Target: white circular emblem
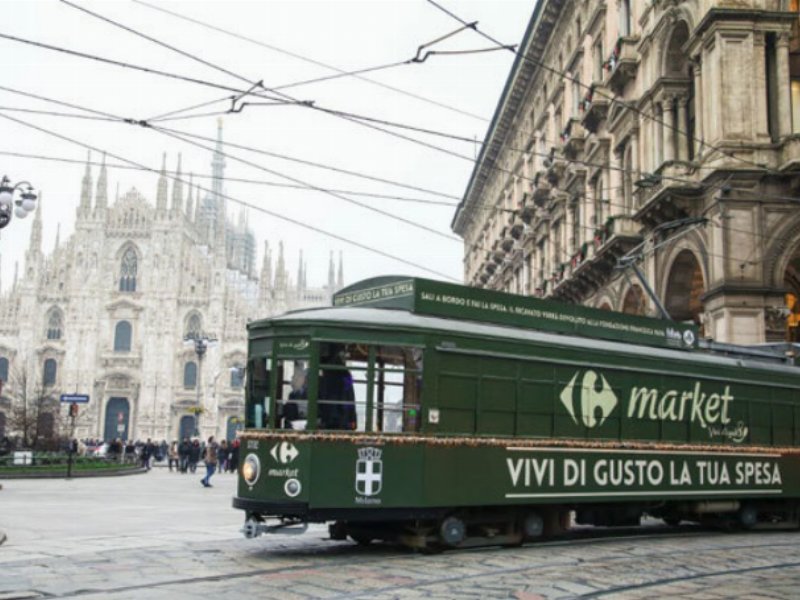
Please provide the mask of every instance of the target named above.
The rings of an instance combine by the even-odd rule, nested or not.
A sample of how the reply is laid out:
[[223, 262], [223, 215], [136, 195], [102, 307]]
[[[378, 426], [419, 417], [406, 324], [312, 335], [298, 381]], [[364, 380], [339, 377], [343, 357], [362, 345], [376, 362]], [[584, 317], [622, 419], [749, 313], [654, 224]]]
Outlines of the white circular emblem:
[[685, 343], [687, 346], [691, 346], [694, 344], [695, 340], [695, 336], [692, 330], [687, 330], [683, 332], [683, 339]]
[[301, 484], [298, 479], [291, 478], [286, 481], [284, 485], [284, 490], [287, 496], [291, 497], [295, 497], [299, 495], [302, 488]]

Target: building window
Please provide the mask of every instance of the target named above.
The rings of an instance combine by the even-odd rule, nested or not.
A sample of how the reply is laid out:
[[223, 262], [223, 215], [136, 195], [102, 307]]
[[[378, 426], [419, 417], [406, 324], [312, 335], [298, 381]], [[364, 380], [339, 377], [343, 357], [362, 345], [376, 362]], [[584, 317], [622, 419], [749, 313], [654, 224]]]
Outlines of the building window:
[[632, 31], [631, 22], [631, 9], [630, 0], [620, 0], [619, 7], [619, 36], [622, 37], [630, 36]]
[[8, 382], [9, 360], [5, 357], [0, 357], [0, 381]]
[[119, 291], [124, 292], [136, 292], [136, 279], [138, 267], [138, 259], [135, 250], [129, 247], [123, 255], [121, 262], [119, 285]]
[[128, 321], [119, 321], [115, 327], [114, 346], [114, 351], [121, 352], [126, 352], [131, 350], [132, 327]]
[[55, 359], [50, 358], [44, 361], [43, 372], [43, 386], [49, 386], [54, 385], [56, 381], [57, 369], [57, 363]]
[[61, 339], [63, 327], [63, 320], [61, 311], [54, 307], [48, 314], [46, 333], [46, 338], [49, 340], [57, 340]]
[[604, 75], [604, 69], [605, 59], [603, 46], [602, 33], [601, 36], [595, 44], [593, 52], [594, 70], [593, 77], [594, 75], [594, 82], [599, 83], [603, 81]]
[[242, 388], [244, 384], [244, 368], [240, 365], [235, 365], [231, 368], [230, 387], [233, 388]]
[[195, 388], [197, 384], [197, 363], [191, 361], [184, 364], [184, 371], [183, 382], [184, 388]]
[[194, 313], [188, 318], [184, 337], [188, 339], [195, 339], [201, 336], [202, 328], [202, 322], [199, 314]]
[[793, 127], [792, 132], [796, 133], [800, 132], [800, 53], [791, 53], [789, 57], [791, 95], [792, 111]]

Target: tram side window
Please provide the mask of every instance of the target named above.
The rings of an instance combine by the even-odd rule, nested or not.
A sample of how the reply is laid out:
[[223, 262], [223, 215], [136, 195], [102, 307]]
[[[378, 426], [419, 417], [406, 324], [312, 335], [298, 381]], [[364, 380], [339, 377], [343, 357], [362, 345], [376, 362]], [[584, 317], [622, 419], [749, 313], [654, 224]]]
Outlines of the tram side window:
[[276, 375], [279, 379], [276, 395], [276, 414], [278, 419], [277, 427], [284, 429], [303, 430], [307, 428], [307, 361], [295, 359], [277, 360], [276, 369]]
[[270, 399], [269, 384], [270, 373], [269, 364], [270, 360], [265, 357], [256, 357], [248, 361], [247, 375], [248, 379], [247, 396], [246, 427], [251, 428], [263, 428], [267, 426], [268, 420]]
[[356, 344], [322, 343], [320, 347], [320, 364], [317, 405], [319, 428], [330, 430], [365, 430], [368, 353], [367, 346]]
[[373, 430], [387, 432], [419, 432], [420, 422], [422, 382], [422, 349], [393, 346], [379, 346], [376, 350], [376, 359], [373, 397], [375, 408], [373, 412]]

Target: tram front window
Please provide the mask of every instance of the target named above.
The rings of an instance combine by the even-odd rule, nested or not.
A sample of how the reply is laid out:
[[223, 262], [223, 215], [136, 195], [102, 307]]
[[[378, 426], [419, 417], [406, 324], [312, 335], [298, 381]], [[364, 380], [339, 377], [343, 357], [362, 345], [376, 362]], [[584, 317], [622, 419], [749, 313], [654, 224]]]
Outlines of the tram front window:
[[270, 359], [263, 357], [253, 357], [248, 363], [247, 372], [247, 396], [246, 419], [246, 427], [260, 429], [266, 427], [268, 423], [270, 399], [269, 383], [270, 379]]
[[277, 361], [276, 375], [279, 379], [276, 394], [276, 403], [277, 427], [284, 429], [303, 430], [307, 428], [307, 364], [306, 360], [287, 359]]
[[353, 430], [364, 431], [365, 427], [367, 356], [366, 347], [356, 344], [346, 344], [324, 343], [320, 345], [320, 368], [317, 409], [320, 429], [335, 430]]

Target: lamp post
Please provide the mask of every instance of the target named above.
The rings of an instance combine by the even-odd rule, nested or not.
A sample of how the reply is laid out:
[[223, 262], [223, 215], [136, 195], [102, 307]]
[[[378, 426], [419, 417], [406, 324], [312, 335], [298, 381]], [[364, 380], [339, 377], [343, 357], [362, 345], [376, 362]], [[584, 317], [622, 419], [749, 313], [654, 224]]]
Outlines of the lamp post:
[[[25, 218], [27, 214], [35, 210], [36, 206], [37, 195], [34, 193], [32, 185], [26, 181], [22, 181], [13, 185], [7, 176], [3, 176], [2, 180], [0, 180], [0, 229], [5, 228], [11, 221], [13, 208], [13, 215], [21, 219]], [[17, 190], [20, 190], [19, 198], [15, 200], [14, 195]]]
[[184, 343], [193, 347], [198, 359], [196, 388], [197, 395], [196, 405], [193, 412], [195, 413], [195, 436], [200, 436], [199, 418], [203, 411], [202, 398], [202, 360], [208, 348], [216, 345], [217, 339], [211, 336], [197, 332], [189, 335], [184, 339]]

